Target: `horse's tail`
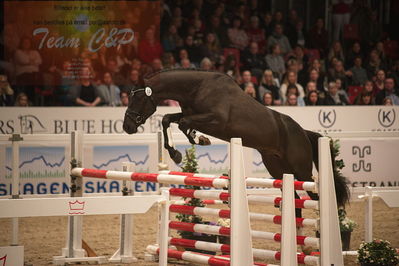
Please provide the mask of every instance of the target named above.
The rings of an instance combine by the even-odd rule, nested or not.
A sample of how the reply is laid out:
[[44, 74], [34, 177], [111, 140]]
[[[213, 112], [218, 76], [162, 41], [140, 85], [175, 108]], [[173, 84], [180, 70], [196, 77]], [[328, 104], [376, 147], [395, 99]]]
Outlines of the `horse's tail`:
[[[350, 192], [349, 189], [347, 185], [347, 178], [343, 176], [340, 172], [337, 171], [336, 165], [334, 161], [332, 161], [334, 180], [336, 194], [337, 202], [338, 206], [344, 207], [347, 202], [348, 204], [350, 196]], [[305, 130], [309, 140], [310, 140], [312, 146], [313, 160], [314, 163], [318, 171], [319, 166], [318, 151], [318, 138], [322, 137], [322, 135], [318, 133], [311, 131]], [[330, 145], [330, 151], [332, 156], [332, 148]], [[333, 157], [332, 160], [334, 160]]]

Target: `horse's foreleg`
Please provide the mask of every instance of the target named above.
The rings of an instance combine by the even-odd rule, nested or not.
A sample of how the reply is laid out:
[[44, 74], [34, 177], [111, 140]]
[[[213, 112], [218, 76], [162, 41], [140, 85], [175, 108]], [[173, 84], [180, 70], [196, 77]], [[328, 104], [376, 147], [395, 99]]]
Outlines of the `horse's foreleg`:
[[169, 139], [168, 128], [170, 128], [170, 124], [174, 122], [174, 123], [178, 123], [179, 120], [183, 117], [183, 113], [176, 113], [172, 114], [167, 114], [163, 117], [162, 122], [162, 127], [164, 139], [164, 148], [167, 149], [170, 156], [174, 162], [178, 164], [182, 161], [182, 157], [181, 153], [174, 148], [170, 143]]
[[208, 127], [217, 126], [221, 126], [221, 121], [212, 113], [208, 113], [206, 114], [199, 114], [188, 116], [184, 116], [179, 122], [179, 129], [186, 134], [187, 138], [189, 139], [191, 144], [205, 145], [209, 145], [211, 144], [210, 140], [206, 137], [202, 135], [198, 137], [194, 128], [197, 128], [206, 123]]

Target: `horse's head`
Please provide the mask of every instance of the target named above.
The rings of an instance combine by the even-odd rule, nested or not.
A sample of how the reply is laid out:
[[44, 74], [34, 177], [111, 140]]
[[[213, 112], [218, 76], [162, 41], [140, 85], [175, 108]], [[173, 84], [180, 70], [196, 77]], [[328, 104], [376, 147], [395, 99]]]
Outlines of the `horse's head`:
[[148, 117], [150, 117], [156, 110], [156, 104], [152, 94], [152, 90], [149, 86], [144, 88], [136, 89], [132, 89], [129, 96], [129, 104], [125, 114], [123, 126], [124, 131], [129, 134], [137, 133], [137, 129], [140, 125], [144, 124]]

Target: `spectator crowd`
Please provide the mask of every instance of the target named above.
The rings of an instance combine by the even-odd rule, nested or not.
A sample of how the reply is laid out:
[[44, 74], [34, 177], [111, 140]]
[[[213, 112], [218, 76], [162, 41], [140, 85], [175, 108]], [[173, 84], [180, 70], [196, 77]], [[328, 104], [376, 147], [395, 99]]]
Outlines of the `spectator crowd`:
[[[376, 13], [367, 4], [366, 0], [332, 0], [332, 32], [327, 32], [324, 18], [320, 17], [308, 29], [296, 10], [271, 12], [259, 7], [261, 0], [241, 1], [219, 1], [201, 0], [179, 1], [165, 0], [160, 3], [160, 27], [149, 26], [142, 35], [137, 34], [133, 42], [113, 48], [102, 48], [96, 54], [83, 49], [74, 51], [74, 57], [61, 60], [47, 60], [54, 57], [49, 49], [38, 51], [34, 39], [24, 36], [17, 38], [3, 34], [3, 45], [10, 56], [2, 66], [0, 78], [0, 106], [54, 105], [59, 106], [127, 106], [130, 89], [141, 86], [145, 75], [164, 69], [181, 68], [195, 68], [226, 73], [236, 81], [244, 92], [262, 104], [269, 106], [362, 105], [399, 105], [399, 71], [398, 42], [390, 39], [389, 35], [384, 31]], [[131, 17], [138, 16], [140, 11], [124, 10], [125, 22], [131, 26], [135, 23]], [[172, 101], [165, 101], [162, 105], [177, 105]], [[79, 73], [76, 73], [76, 62], [80, 62]]]

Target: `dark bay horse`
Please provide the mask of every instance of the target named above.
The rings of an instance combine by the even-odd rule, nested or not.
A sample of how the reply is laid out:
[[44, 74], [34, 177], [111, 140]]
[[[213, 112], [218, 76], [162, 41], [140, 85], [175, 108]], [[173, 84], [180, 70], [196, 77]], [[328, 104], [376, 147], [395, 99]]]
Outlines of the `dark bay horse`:
[[[290, 117], [265, 107], [243, 92], [236, 82], [226, 74], [209, 71], [176, 69], [162, 71], [152, 74], [144, 80], [145, 86], [139, 89], [132, 90], [129, 99], [129, 105], [125, 115], [123, 127], [127, 134], [137, 133], [137, 127], [145, 122], [156, 110], [157, 104], [166, 99], [170, 99], [178, 101], [181, 107], [181, 113], [169, 114], [165, 115], [162, 121], [165, 143], [165, 147], [174, 161], [178, 163], [181, 161], [181, 154], [168, 144], [167, 129], [171, 123], [177, 123], [180, 129], [187, 137], [191, 144], [209, 145], [208, 139], [202, 136], [198, 138], [193, 130], [227, 141], [235, 137], [241, 138], [243, 145], [258, 150], [267, 169], [273, 177], [281, 179], [284, 173], [292, 174], [300, 181], [312, 181], [312, 162], [318, 167], [318, 138], [322, 136], [317, 133], [305, 130]], [[350, 197], [344, 176], [334, 175], [335, 185], [338, 205], [343, 207]], [[317, 195], [309, 193], [313, 199], [317, 199]]]

